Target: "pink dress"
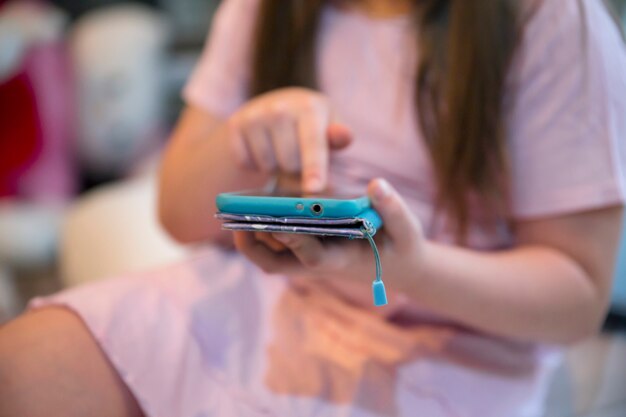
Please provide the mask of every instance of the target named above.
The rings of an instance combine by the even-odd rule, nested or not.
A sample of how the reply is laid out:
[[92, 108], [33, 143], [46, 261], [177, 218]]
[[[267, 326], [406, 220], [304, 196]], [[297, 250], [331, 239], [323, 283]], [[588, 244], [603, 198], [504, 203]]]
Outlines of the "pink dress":
[[[160, 270], [99, 282], [33, 301], [32, 306], [64, 305], [79, 313], [149, 417], [268, 416], [540, 416], [551, 369], [558, 357], [550, 347], [505, 340], [481, 334], [424, 311], [394, 293], [389, 308], [373, 311], [368, 288], [349, 286], [337, 279], [322, 285], [293, 286], [289, 277], [265, 274], [239, 254], [209, 246], [185, 262]], [[571, 0], [546, 0], [527, 26], [524, 39], [507, 82], [508, 121], [512, 168], [511, 216], [516, 219], [550, 216], [622, 204], [625, 197], [624, 172], [626, 121], [626, 56], [622, 42], [600, 1], [584, 0], [585, 13]], [[372, 177], [385, 177], [401, 192], [423, 224], [430, 239], [451, 243], [452, 233], [445, 218], [435, 223], [433, 209], [434, 185], [430, 162], [419, 136], [412, 99], [414, 74], [413, 35], [408, 18], [377, 20], [328, 7], [323, 16], [318, 43], [318, 69], [321, 88], [339, 115], [355, 132], [356, 144], [332, 156], [331, 177], [335, 185], [361, 192]], [[225, 118], [246, 101], [249, 43], [258, 0], [226, 0], [218, 12], [207, 47], [183, 95], [187, 102]], [[502, 219], [488, 218], [475, 206], [469, 245], [478, 250], [506, 248], [515, 242]], [[403, 309], [413, 316], [411, 325], [403, 325], [387, 318]]]

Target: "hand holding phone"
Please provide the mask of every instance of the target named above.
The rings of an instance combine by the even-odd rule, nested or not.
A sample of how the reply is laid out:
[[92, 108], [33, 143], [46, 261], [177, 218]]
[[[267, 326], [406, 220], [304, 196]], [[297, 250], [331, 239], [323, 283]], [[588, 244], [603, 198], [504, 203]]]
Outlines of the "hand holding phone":
[[[360, 245], [346, 244], [336, 239], [322, 240], [310, 235], [289, 233], [277, 233], [271, 235], [287, 247], [291, 253], [276, 252], [261, 243], [250, 233], [235, 232], [234, 241], [238, 250], [265, 271], [278, 274], [325, 276], [344, 276], [348, 279], [362, 280], [367, 273], [372, 261], [371, 256]], [[377, 266], [385, 263], [396, 281], [400, 282], [404, 279], [411, 279], [410, 287], [414, 288], [423, 281], [416, 279], [426, 263], [426, 244], [420, 222], [400, 195], [390, 184], [383, 180], [378, 179], [371, 182], [368, 187], [368, 194], [371, 204], [384, 223], [383, 233], [379, 233], [377, 239], [385, 242], [379, 258], [375, 249]], [[383, 283], [376, 279], [372, 285], [375, 304], [382, 305], [386, 300]], [[378, 269], [377, 278], [383, 274]], [[372, 244], [374, 239], [365, 237]]]
[[233, 231], [286, 233], [368, 239], [374, 253], [376, 273], [376, 277], [372, 285], [374, 304], [380, 306], [388, 304], [383, 282], [379, 254], [373, 237], [382, 225], [382, 219], [371, 206], [369, 197], [342, 197], [334, 196], [285, 194], [274, 191], [255, 190], [244, 192], [218, 194], [216, 202], [219, 211], [215, 216], [224, 222], [222, 228]]

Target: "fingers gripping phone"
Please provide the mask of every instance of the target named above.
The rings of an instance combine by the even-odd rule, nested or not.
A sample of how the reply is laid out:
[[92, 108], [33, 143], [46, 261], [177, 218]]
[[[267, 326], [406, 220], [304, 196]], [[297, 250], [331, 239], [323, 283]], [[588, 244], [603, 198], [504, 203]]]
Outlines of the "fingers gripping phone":
[[383, 224], [382, 219], [372, 207], [368, 196], [344, 196], [333, 194], [300, 195], [296, 193], [273, 190], [252, 190], [242, 192], [222, 193], [216, 197], [218, 212], [215, 217], [223, 221], [223, 229], [237, 231], [287, 233], [295, 233], [326, 236], [367, 239], [373, 248], [376, 265], [376, 277], [372, 287], [375, 306], [387, 305], [386, 293], [381, 277], [382, 273], [378, 251], [373, 237]]

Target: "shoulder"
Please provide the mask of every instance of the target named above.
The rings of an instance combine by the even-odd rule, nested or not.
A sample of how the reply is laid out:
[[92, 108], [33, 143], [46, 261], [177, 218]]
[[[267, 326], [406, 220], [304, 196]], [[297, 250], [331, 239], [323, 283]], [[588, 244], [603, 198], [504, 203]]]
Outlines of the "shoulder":
[[626, 47], [618, 23], [602, 0], [533, 0], [524, 3], [523, 18], [523, 31], [511, 71], [513, 80], [520, 81], [520, 77], [528, 79], [540, 73], [570, 70], [583, 70], [588, 74], [602, 70], [609, 77], [619, 76], [620, 70], [626, 76]]
[[622, 38], [616, 20], [603, 0], [531, 0], [522, 2], [522, 15], [525, 22], [524, 29], [524, 38], [540, 36], [549, 37], [565, 37], [573, 39], [578, 35], [583, 36], [600, 33]]

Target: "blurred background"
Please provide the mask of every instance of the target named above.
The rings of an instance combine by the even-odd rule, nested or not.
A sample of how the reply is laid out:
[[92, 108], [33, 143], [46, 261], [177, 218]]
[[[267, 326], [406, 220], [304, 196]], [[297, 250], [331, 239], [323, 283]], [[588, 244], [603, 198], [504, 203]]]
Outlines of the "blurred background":
[[154, 215], [154, 175], [160, 151], [182, 107], [180, 92], [199, 56], [218, 0], [151, 0], [132, 2], [110, 0], [0, 1], [0, 323], [19, 313], [30, 297], [51, 292], [86, 280], [97, 279], [126, 270], [154, 266], [181, 256], [185, 251], [172, 242], [158, 229]]
[[[135, 270], [151, 268], [180, 259], [191, 250], [170, 240], [157, 225], [155, 214], [155, 172], [161, 150], [182, 106], [180, 91], [200, 55], [211, 19], [220, 0], [150, 0], [131, 2], [108, 0], [0, 1], [0, 324], [22, 311], [28, 299], [81, 283]], [[601, 336], [568, 350], [563, 367], [558, 371], [549, 399], [549, 416], [626, 417], [626, 237], [621, 250], [611, 312]], [[624, 25], [626, 25], [626, 0], [610, 0]]]

